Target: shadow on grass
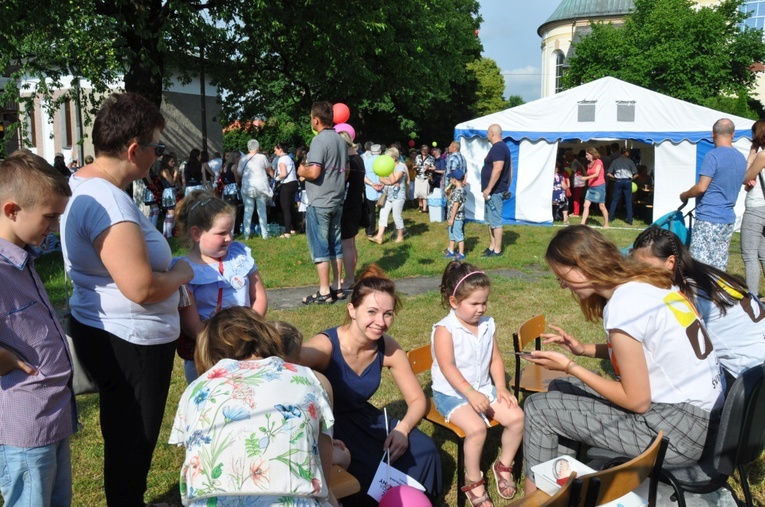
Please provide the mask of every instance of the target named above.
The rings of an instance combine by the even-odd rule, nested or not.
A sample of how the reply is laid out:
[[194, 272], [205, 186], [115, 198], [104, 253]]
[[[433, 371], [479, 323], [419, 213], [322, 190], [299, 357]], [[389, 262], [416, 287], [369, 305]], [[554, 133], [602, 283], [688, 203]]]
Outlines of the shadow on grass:
[[[407, 261], [410, 255], [411, 245], [405, 241], [400, 243], [389, 242], [381, 246], [382, 252], [380, 257], [375, 261], [377, 265], [387, 272], [397, 269], [404, 265]], [[366, 267], [366, 265], [360, 269], [363, 271]]]
[[168, 486], [167, 490], [154, 497], [149, 500], [148, 505], [166, 503], [172, 507], [181, 506], [181, 500], [179, 482], [177, 481]]

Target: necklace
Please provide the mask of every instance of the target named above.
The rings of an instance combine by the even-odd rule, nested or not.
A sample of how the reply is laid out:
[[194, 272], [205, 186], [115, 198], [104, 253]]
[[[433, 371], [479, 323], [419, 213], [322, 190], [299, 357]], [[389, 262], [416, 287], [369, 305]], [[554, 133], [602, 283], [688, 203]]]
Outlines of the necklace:
[[94, 161], [93, 164], [94, 165], [99, 168], [99, 170], [109, 177], [112, 183], [113, 182], [116, 187], [121, 188], [119, 184], [115, 178], [105, 169], [99, 165], [97, 161]]

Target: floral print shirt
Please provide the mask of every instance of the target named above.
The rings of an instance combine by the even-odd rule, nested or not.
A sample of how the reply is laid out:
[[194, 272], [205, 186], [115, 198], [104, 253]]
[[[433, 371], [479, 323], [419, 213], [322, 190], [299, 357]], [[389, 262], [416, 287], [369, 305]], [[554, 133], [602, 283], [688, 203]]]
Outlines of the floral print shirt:
[[184, 505], [251, 506], [328, 506], [328, 486], [323, 477], [318, 448], [319, 432], [331, 435], [334, 419], [327, 394], [311, 369], [284, 361], [276, 356], [265, 359], [238, 361], [225, 358], [188, 386], [180, 400], [169, 442], [186, 447], [186, 454], [180, 477], [180, 489]]

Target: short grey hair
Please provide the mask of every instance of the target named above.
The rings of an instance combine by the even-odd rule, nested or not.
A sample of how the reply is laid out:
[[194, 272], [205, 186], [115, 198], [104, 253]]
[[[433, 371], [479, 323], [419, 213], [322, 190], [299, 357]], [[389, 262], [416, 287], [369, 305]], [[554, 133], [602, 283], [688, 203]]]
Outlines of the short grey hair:
[[248, 141], [247, 146], [248, 150], [251, 151], [259, 150], [259, 146], [260, 146], [258, 141], [254, 139], [250, 139], [252, 140]]
[[735, 131], [735, 127], [733, 123], [730, 119], [726, 118], [722, 118], [717, 120], [713, 126], [713, 133], [716, 135], [733, 136]]

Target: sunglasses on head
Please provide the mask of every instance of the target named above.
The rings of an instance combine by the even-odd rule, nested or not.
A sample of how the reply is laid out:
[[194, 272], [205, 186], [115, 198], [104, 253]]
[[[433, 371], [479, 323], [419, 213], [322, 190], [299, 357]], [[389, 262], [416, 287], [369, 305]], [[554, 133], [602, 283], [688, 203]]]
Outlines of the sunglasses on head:
[[156, 157], [158, 157], [162, 156], [167, 146], [161, 143], [140, 143], [141, 146], [154, 147], [154, 152]]

